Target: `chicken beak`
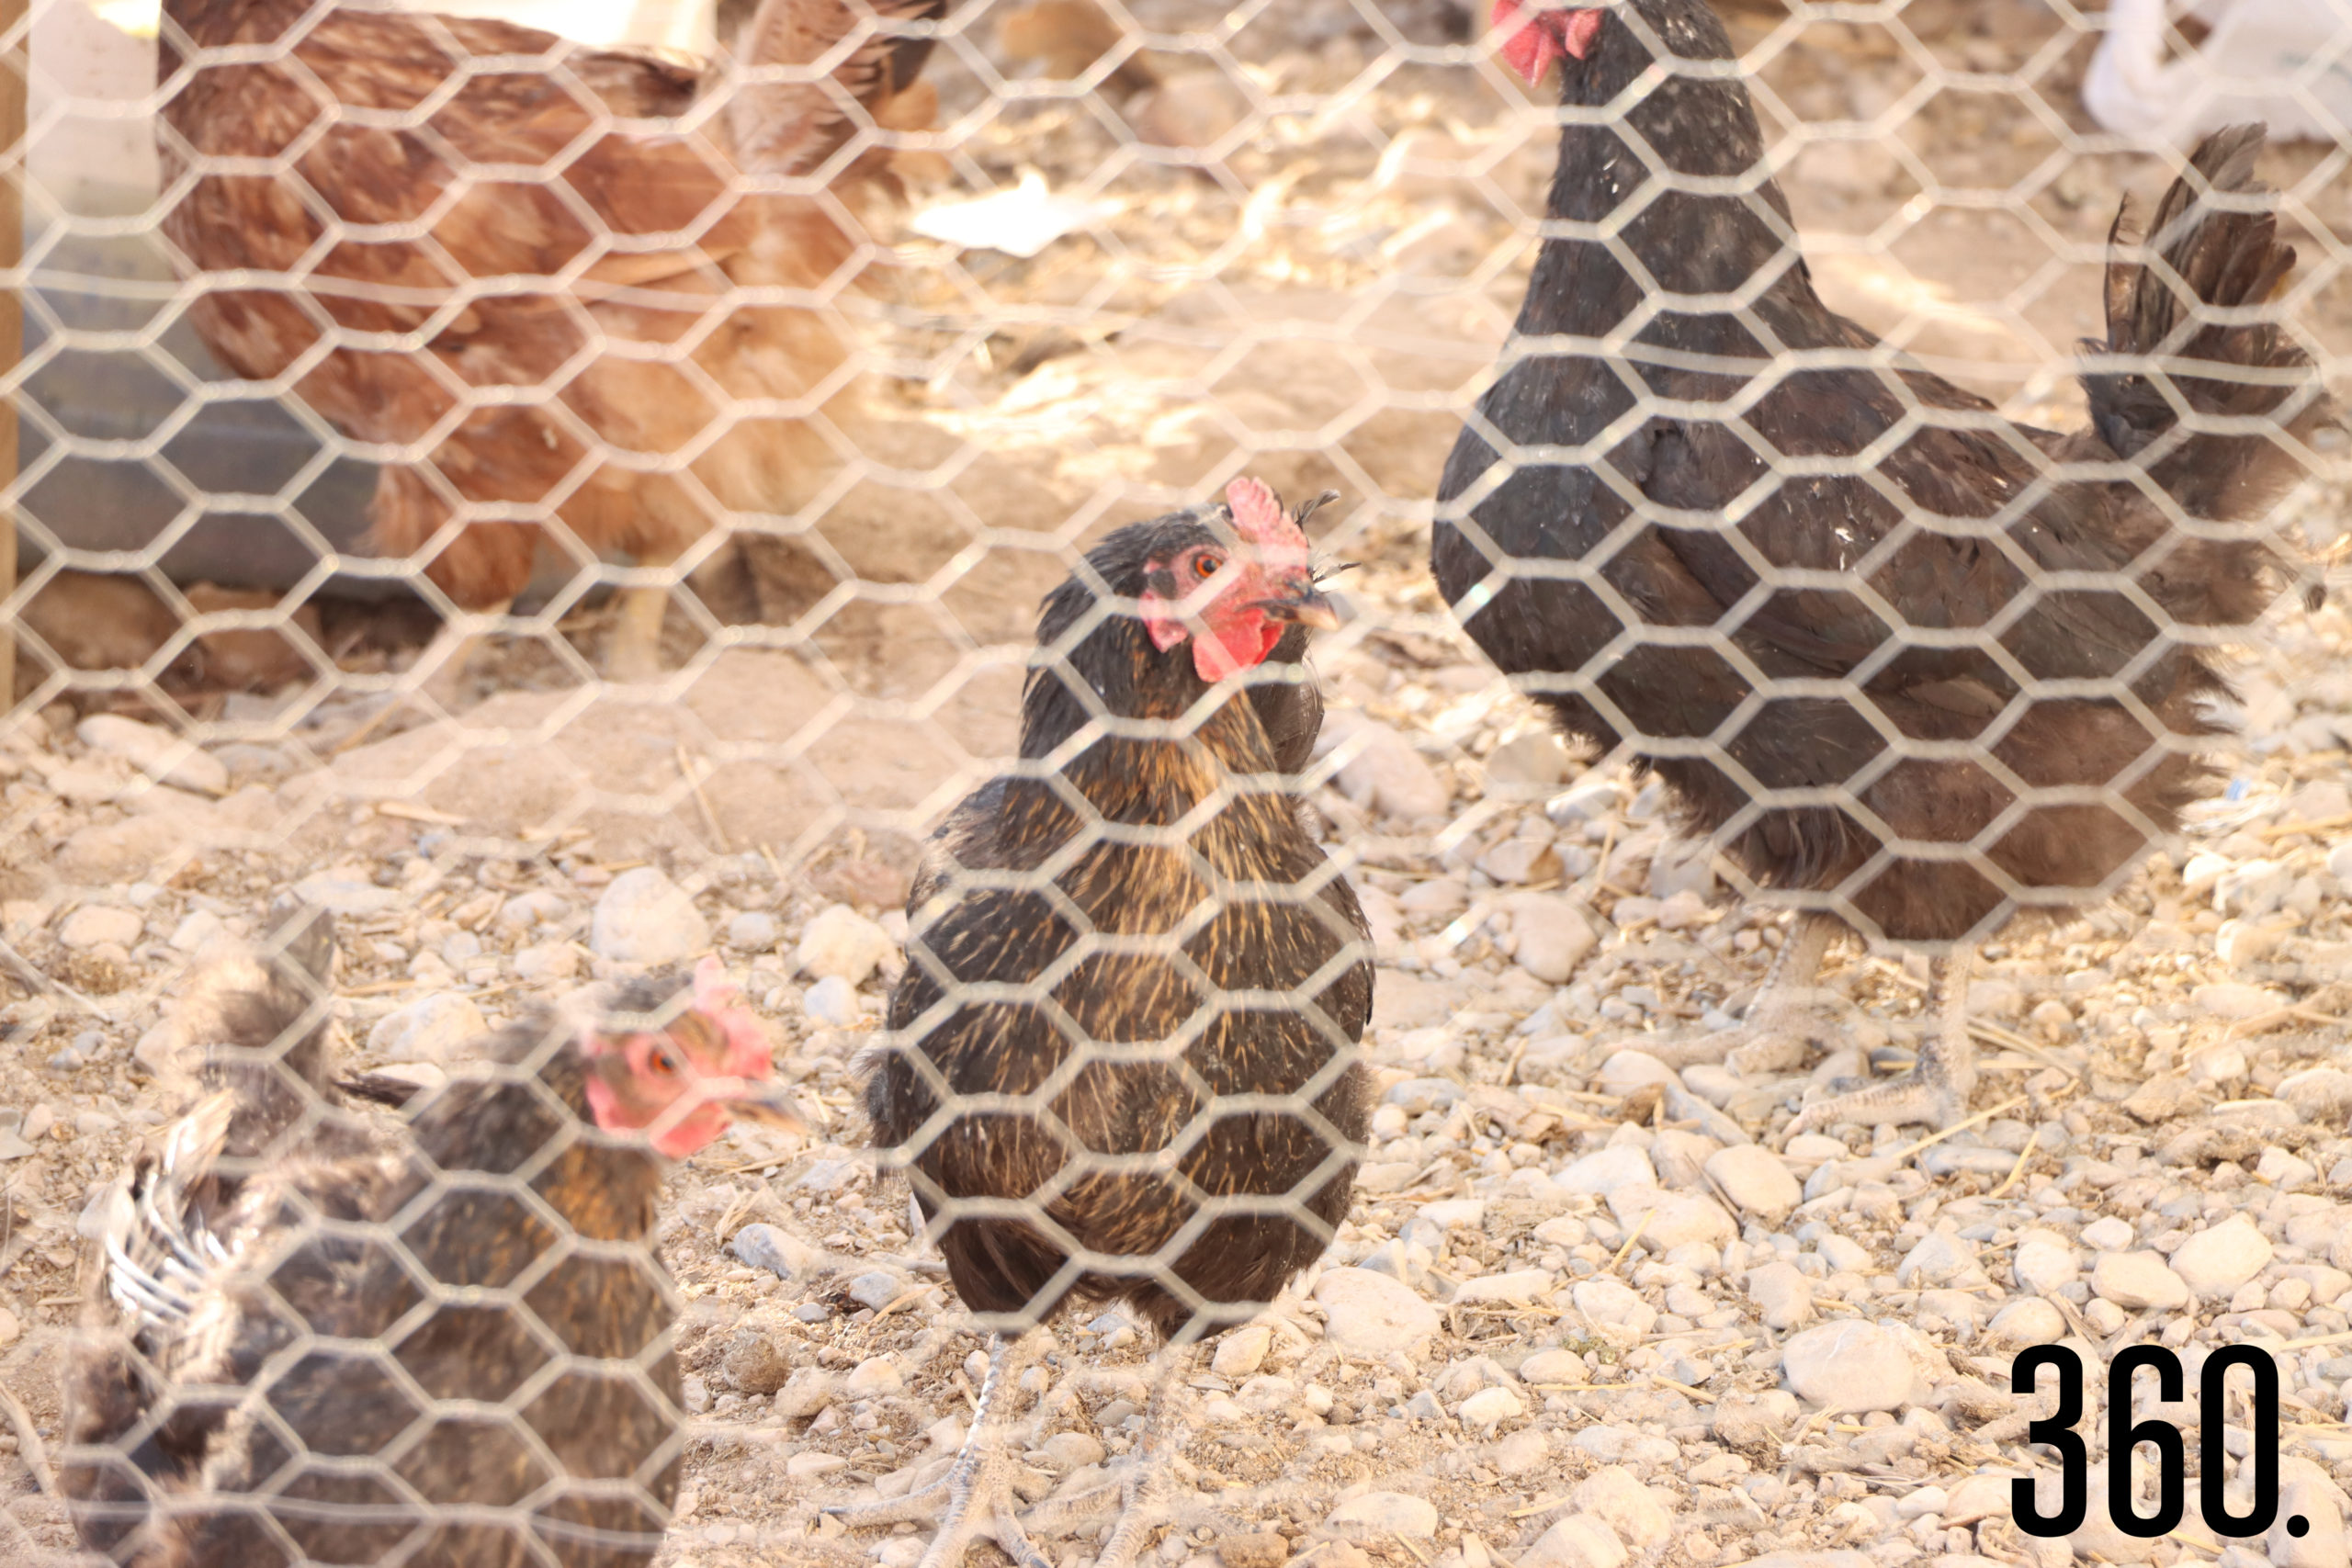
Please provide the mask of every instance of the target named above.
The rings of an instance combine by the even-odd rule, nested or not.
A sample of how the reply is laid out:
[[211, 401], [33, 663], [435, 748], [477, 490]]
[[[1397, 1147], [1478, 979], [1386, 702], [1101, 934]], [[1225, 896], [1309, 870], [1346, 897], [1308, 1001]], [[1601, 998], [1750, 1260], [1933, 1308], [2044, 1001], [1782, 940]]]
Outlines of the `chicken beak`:
[[1290, 622], [1317, 630], [1335, 630], [1340, 624], [1336, 611], [1309, 574], [1301, 573], [1284, 580], [1279, 592], [1258, 601], [1257, 607], [1271, 620]]
[[724, 1103], [735, 1120], [762, 1123], [790, 1133], [807, 1133], [807, 1122], [796, 1096], [789, 1085], [772, 1079], [742, 1080], [741, 1091], [729, 1095]]

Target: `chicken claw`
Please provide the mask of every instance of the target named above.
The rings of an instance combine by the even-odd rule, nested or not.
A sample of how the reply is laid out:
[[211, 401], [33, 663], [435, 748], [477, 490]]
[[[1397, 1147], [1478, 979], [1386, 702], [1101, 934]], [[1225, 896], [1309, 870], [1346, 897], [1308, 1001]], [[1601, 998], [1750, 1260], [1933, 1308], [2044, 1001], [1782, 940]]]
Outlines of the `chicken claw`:
[[1967, 996], [1974, 949], [1958, 944], [1939, 964], [1939, 1022], [1937, 1033], [1923, 1044], [1913, 1069], [1884, 1083], [1842, 1078], [1827, 1086], [1826, 1095], [1803, 1106], [1788, 1135], [1843, 1122], [1885, 1127], [1922, 1122], [1941, 1130], [1965, 1118], [1977, 1075], [1974, 1044], [1968, 1029]]

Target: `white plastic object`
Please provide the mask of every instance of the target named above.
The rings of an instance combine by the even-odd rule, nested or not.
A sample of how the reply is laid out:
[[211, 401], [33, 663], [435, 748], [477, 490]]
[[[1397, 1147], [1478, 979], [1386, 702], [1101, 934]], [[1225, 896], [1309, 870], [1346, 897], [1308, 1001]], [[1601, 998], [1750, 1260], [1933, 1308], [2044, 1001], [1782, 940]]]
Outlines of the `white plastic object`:
[[[2274, 140], [2343, 141], [2352, 136], [2352, 0], [2198, 0], [2167, 15], [2165, 0], [2109, 0], [2107, 34], [2085, 74], [2084, 105], [2101, 128], [2150, 143], [2187, 148], [2206, 133], [2234, 122], [2264, 121]], [[2195, 49], [2165, 60], [2169, 20], [2192, 16], [2211, 29]]]

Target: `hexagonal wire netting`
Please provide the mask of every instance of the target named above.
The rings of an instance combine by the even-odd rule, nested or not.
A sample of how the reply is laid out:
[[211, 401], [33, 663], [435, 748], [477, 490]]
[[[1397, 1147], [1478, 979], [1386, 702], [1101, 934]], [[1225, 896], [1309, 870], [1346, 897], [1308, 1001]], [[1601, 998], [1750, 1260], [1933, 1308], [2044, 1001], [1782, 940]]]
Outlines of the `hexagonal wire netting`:
[[[36, 0], [6, 33], [30, 98], [20, 147], [15, 710], [7, 730], [0, 1286], [8, 1561], [72, 1561], [77, 1540], [124, 1561], [641, 1562], [796, 1562], [913, 1554], [825, 1510], [947, 1479], [984, 1387], [1016, 1386], [1013, 1495], [1083, 1497], [1162, 1438], [1154, 1364], [1207, 1401], [1167, 1544], [1254, 1529], [1476, 1567], [1547, 1528], [1573, 1387], [1671, 1430], [1774, 1381], [1738, 1313], [1611, 1319], [1576, 1288], [1615, 1271], [1669, 1296], [1767, 1255], [1770, 1229], [1729, 1193], [1668, 1198], [1676, 1161], [1795, 1127], [1816, 1044], [1912, 1047], [1918, 1090], [1874, 1134], [1865, 1101], [1805, 1123], [1886, 1151], [1957, 1125], [1933, 1178], [1996, 1208], [2055, 1147], [1969, 1132], [2058, 1117], [2092, 1079], [2157, 1074], [2210, 1036], [2335, 1024], [2351, 697], [2329, 666], [2352, 629], [2316, 592], [2341, 527], [2325, 405], [2347, 330], [2342, 19], [2319, 6], [2269, 58], [2230, 17], [2002, 1], [1650, 0], [1530, 19], [1445, 0], [876, 0], [425, 10], [266, 0]], [[1046, 1373], [988, 1349], [1080, 1283]], [[1611, 1190], [1566, 1167], [1642, 1126], [1653, 1181]], [[1766, 1543], [1736, 1507], [1676, 1521], [1692, 1562]], [[715, 950], [741, 992], [605, 987]], [[1118, 1548], [1078, 1506], [1030, 1516], [1057, 1560]], [[1316, 570], [1244, 477], [1311, 511]], [[1205, 1362], [1150, 1353], [1251, 1319]], [[2204, 143], [2207, 131], [2255, 116], [2272, 143]], [[741, 1097], [731, 1130], [675, 1089]], [[1302, 618], [1327, 707], [1301, 704]], [[1863, 940], [1806, 991], [1836, 930]]]

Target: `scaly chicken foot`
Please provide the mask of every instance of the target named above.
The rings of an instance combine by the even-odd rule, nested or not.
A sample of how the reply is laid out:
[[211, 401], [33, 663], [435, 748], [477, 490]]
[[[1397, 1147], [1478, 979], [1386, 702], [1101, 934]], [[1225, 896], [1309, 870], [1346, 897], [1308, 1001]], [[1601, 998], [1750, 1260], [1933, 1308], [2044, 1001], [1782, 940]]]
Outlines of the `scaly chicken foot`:
[[1938, 964], [1939, 1026], [1935, 1034], [1923, 1043], [1914, 1068], [1883, 1084], [1842, 1078], [1827, 1086], [1825, 1097], [1804, 1104], [1790, 1128], [1789, 1135], [1844, 1122], [1886, 1127], [1921, 1122], [1940, 1129], [1964, 1119], [1977, 1077], [1974, 1044], [1968, 1029], [1967, 996], [1974, 962], [1974, 948], [1962, 943]]
[[1053, 1564], [1033, 1543], [1018, 1517], [1012, 1481], [1014, 1464], [1006, 1441], [1012, 1424], [1003, 1414], [1009, 1390], [1027, 1368], [1041, 1359], [1051, 1341], [1046, 1332], [1032, 1330], [1015, 1337], [995, 1336], [970, 1433], [945, 1477], [900, 1498], [826, 1508], [823, 1512], [853, 1529], [938, 1519], [939, 1528], [917, 1568], [960, 1568], [970, 1544], [984, 1536], [994, 1540], [1020, 1568], [1053, 1568]]
[[1746, 1075], [1782, 1072], [1801, 1065], [1810, 1048], [1835, 1049], [1840, 1043], [1838, 1021], [1832, 1014], [1832, 1001], [1817, 988], [1820, 968], [1840, 926], [1832, 916], [1800, 910], [1739, 1027], [1690, 1040], [1659, 1043], [1648, 1048], [1670, 1066], [1679, 1067], [1707, 1062], [1722, 1062]]
[[[1222, 1533], [1240, 1533], [1240, 1527], [1211, 1509], [1182, 1504], [1173, 1497], [1174, 1461], [1190, 1435], [1190, 1426], [1175, 1409], [1198, 1355], [1196, 1342], [1162, 1348], [1142, 1434], [1132, 1460], [1117, 1483], [1068, 1498], [1041, 1503], [1026, 1516], [1027, 1525], [1042, 1533], [1061, 1534], [1115, 1512], [1115, 1522], [1094, 1559], [1094, 1568], [1135, 1568], [1149, 1532], [1165, 1525], [1207, 1523]], [[1116, 1488], [1116, 1503], [1108, 1495]]]
[[[620, 591], [618, 614], [606, 648], [605, 672], [607, 679], [617, 682], [642, 682], [656, 679], [662, 672], [660, 650], [663, 624], [673, 590], [670, 583], [632, 586]], [[641, 556], [637, 564], [645, 570], [665, 570], [674, 564], [674, 557]]]

